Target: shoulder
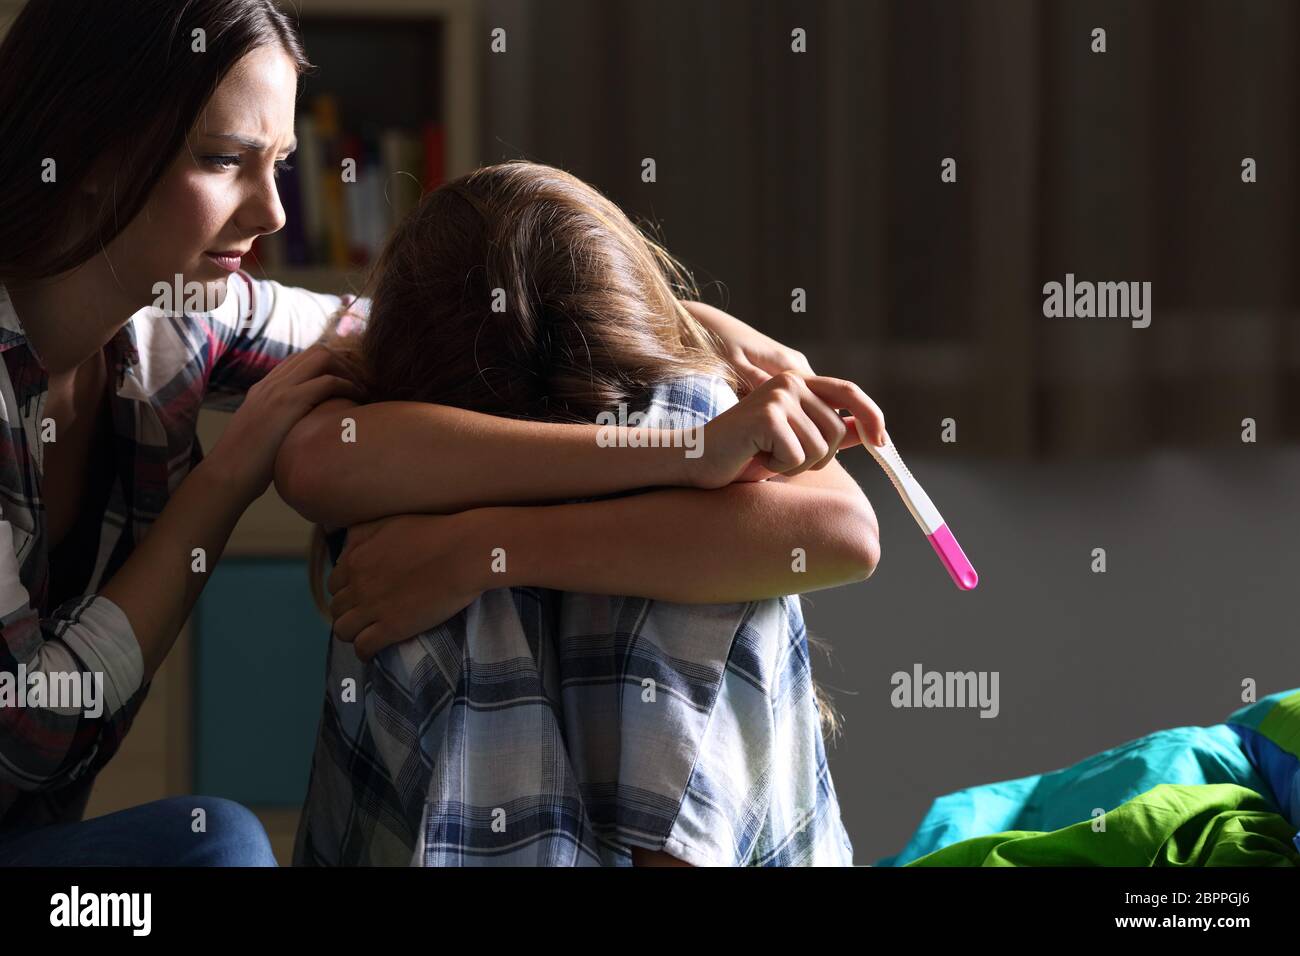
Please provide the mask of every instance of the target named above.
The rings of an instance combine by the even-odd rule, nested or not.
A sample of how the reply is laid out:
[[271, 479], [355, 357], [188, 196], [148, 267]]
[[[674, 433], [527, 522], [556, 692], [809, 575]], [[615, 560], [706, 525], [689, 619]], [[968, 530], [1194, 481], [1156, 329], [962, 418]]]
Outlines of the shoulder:
[[258, 278], [240, 269], [230, 277], [225, 298], [220, 306], [206, 315], [218, 325], [235, 330], [257, 329], [273, 319], [287, 318], [307, 320], [314, 324], [321, 324], [342, 309], [363, 321], [369, 310], [369, 300], [352, 295], [340, 295], [316, 292], [305, 288], [285, 285], [275, 280]]
[[719, 376], [708, 374], [693, 374], [674, 379], [655, 388], [650, 401], [655, 411], [674, 420], [683, 420], [684, 425], [703, 424], [735, 405], [739, 400], [733, 389]]

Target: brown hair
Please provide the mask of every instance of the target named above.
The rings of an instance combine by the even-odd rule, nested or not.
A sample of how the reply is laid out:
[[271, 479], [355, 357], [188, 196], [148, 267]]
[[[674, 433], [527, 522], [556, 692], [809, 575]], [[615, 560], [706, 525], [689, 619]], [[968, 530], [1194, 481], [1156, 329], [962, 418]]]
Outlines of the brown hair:
[[660, 244], [642, 234], [615, 204], [569, 172], [522, 160], [481, 168], [428, 194], [393, 233], [372, 270], [369, 282], [370, 315], [363, 335], [328, 339], [337, 350], [356, 344], [354, 367], [367, 401], [419, 401], [450, 405], [504, 417], [591, 423], [600, 411], [634, 400], [656, 385], [692, 372], [722, 375], [734, 389], [739, 383], [708, 332], [682, 307], [681, 298], [698, 294], [688, 273]]
[[[156, 183], [179, 152], [203, 108], [226, 74], [246, 54], [264, 46], [279, 45], [303, 74], [311, 69], [294, 24], [272, 0], [130, 0], [28, 0], [0, 45], [0, 180], [0, 281], [39, 279], [63, 273], [90, 259], [136, 217]], [[81, 230], [78, 186], [105, 156], [110, 163], [111, 184]], [[57, 162], [57, 180], [42, 183], [42, 164], [47, 157]], [[197, 35], [203, 37], [204, 53], [191, 51]]]
[[[519, 160], [482, 168], [430, 192], [392, 234], [366, 281], [371, 310], [363, 333], [337, 336], [338, 315], [323, 339], [340, 354], [363, 394], [363, 403], [398, 400], [437, 403], [517, 419], [592, 423], [603, 410], [644, 407], [654, 386], [691, 374], [716, 374], [738, 393], [745, 387], [722, 356], [719, 342], [682, 305], [683, 298], [699, 298], [690, 273], [657, 241], [635, 226], [615, 203], [573, 175], [549, 166]], [[313, 536], [310, 569], [313, 596], [323, 613], [327, 608], [322, 583], [326, 552], [324, 530], [318, 525]]]

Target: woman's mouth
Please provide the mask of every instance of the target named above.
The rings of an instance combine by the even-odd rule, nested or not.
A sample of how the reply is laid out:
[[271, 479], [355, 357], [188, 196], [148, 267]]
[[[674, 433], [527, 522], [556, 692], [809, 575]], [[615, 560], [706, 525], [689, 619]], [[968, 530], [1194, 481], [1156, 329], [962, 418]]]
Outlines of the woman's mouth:
[[210, 251], [203, 253], [221, 268], [231, 272], [237, 271], [240, 267], [241, 263], [242, 253], [236, 251], [224, 252], [213, 252]]

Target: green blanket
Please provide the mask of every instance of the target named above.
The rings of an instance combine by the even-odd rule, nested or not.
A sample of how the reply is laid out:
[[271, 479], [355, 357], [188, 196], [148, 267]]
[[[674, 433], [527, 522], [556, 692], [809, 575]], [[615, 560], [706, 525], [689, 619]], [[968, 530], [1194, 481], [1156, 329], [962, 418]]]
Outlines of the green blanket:
[[[1251, 865], [1259, 858], [1293, 866], [1300, 841], [1300, 689], [1290, 689], [1244, 705], [1219, 724], [1206, 727], [1178, 727], [1157, 731], [1091, 756], [1071, 766], [1040, 774], [966, 788], [937, 798], [902, 852], [877, 861], [876, 866], [929, 865], [1149, 865], [1188, 864], [1221, 865], [1234, 860]], [[1105, 832], [1094, 832], [1094, 818], [1105, 812]], [[1284, 848], [1273, 845], [1286, 837]]]
[[1233, 784], [1175, 785], [1162, 783], [1101, 816], [1053, 831], [1009, 831], [971, 838], [946, 846], [905, 865], [918, 866], [1300, 866], [1300, 853], [1292, 843], [1297, 829], [1273, 810], [1271, 802], [1252, 790]]

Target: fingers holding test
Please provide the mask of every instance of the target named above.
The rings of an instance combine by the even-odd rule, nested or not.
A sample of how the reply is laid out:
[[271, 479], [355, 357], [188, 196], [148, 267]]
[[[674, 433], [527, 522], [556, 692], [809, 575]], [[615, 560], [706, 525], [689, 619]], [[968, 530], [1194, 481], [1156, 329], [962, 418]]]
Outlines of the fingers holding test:
[[[846, 409], [852, 413], [853, 421], [862, 423], [863, 431], [878, 445], [884, 445], [887, 440], [883, 413], [876, 403], [853, 382], [821, 376], [814, 376], [804, 380], [809, 389], [830, 406]], [[845, 442], [849, 446], [855, 442]]]

